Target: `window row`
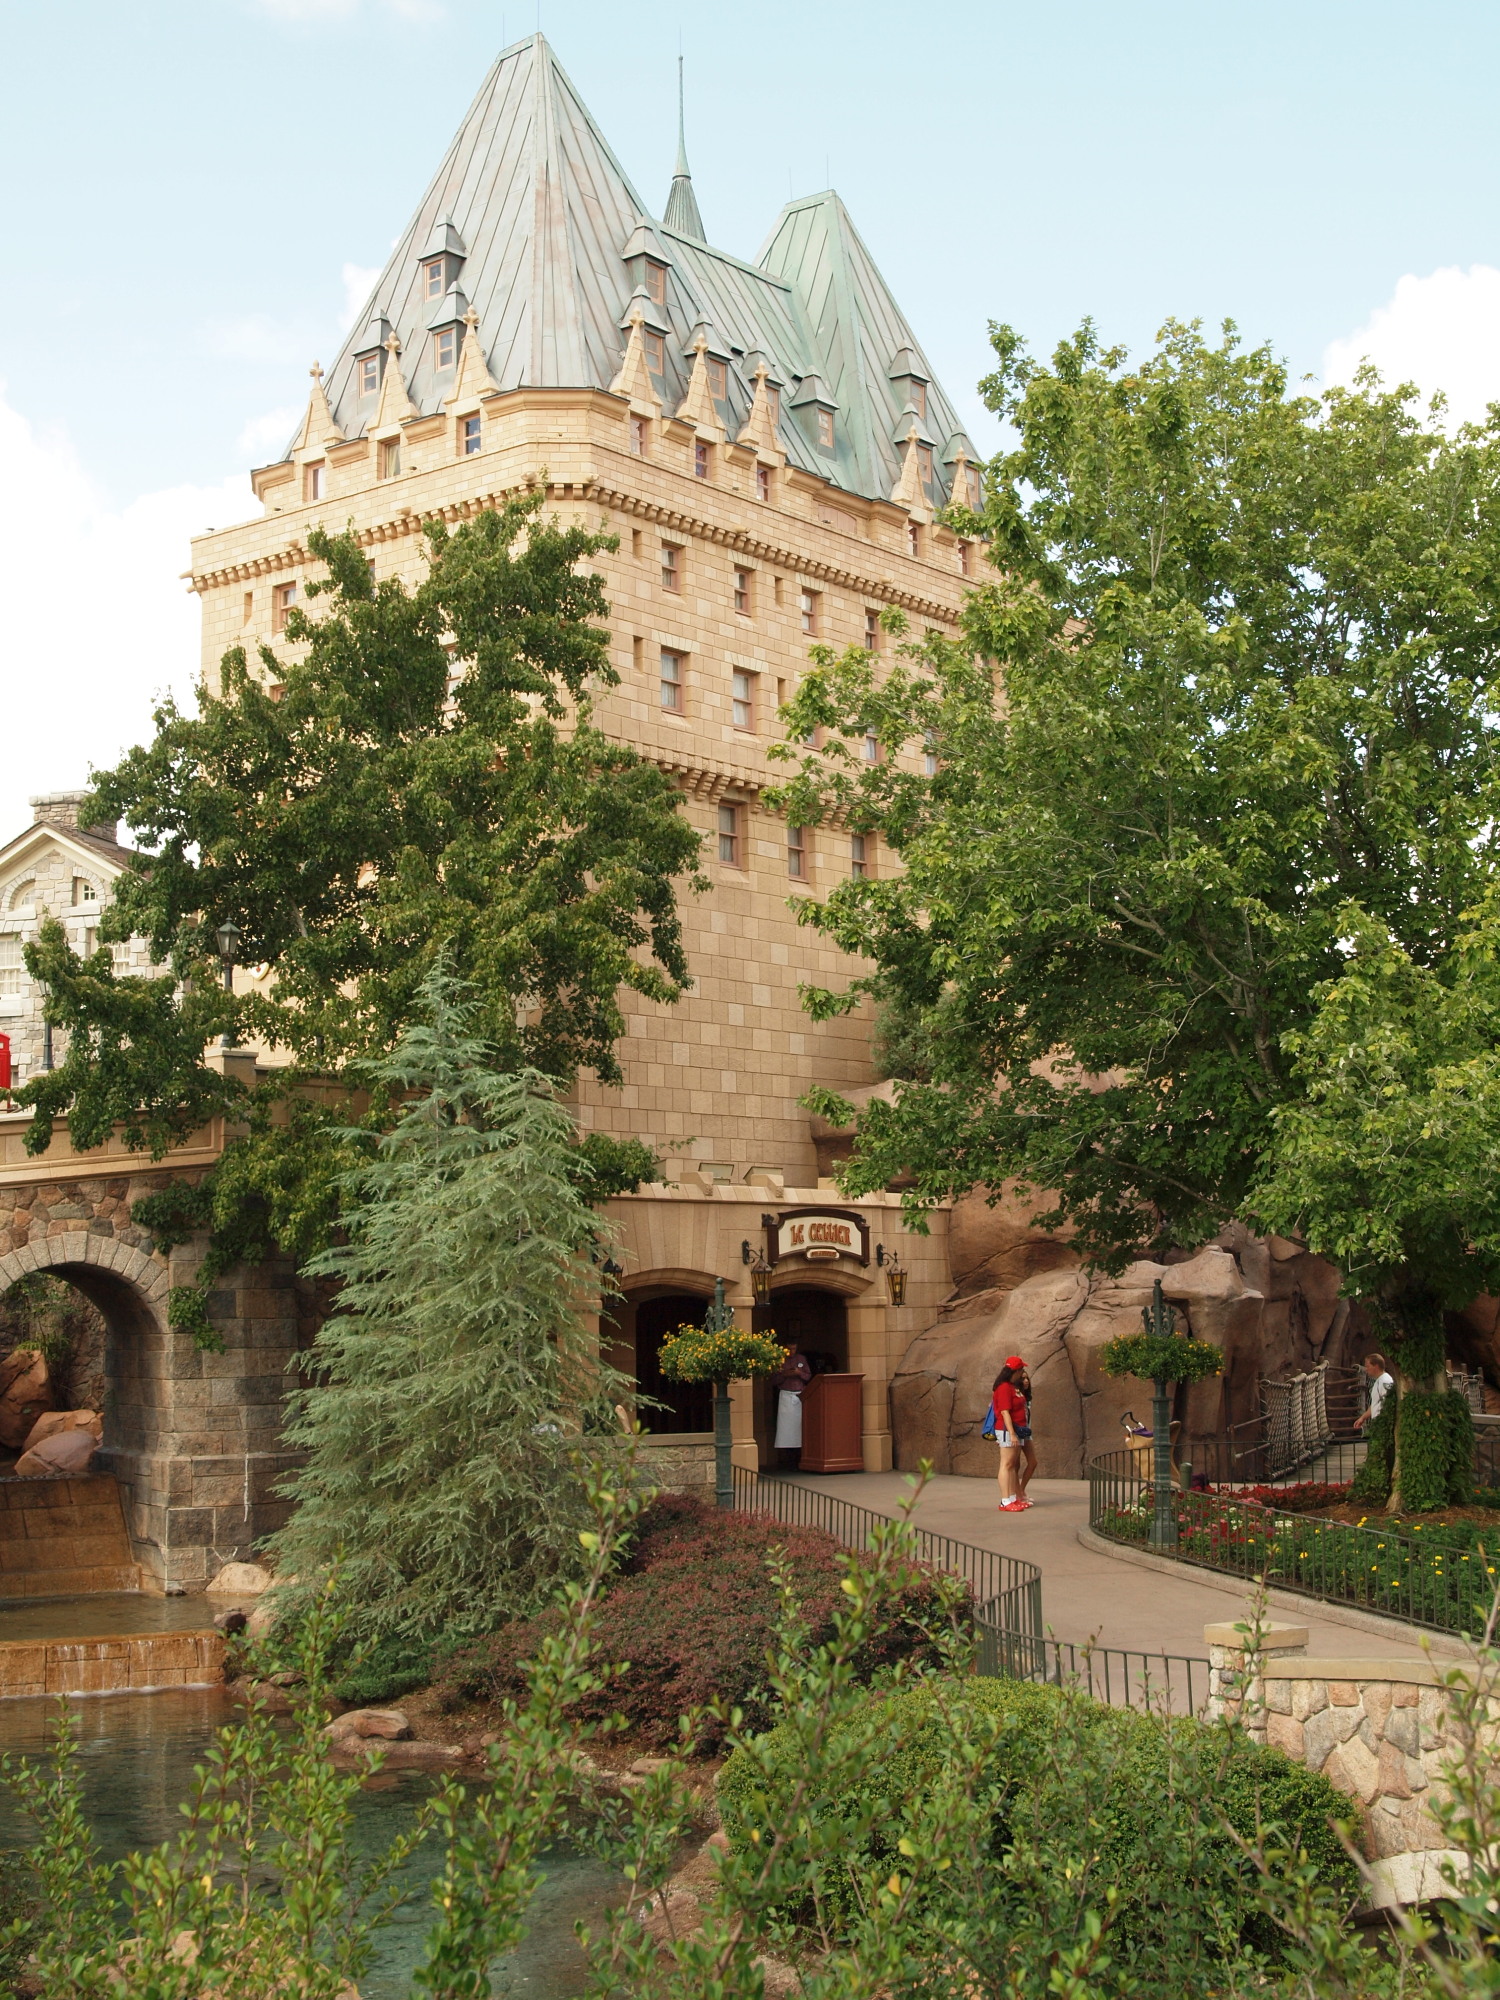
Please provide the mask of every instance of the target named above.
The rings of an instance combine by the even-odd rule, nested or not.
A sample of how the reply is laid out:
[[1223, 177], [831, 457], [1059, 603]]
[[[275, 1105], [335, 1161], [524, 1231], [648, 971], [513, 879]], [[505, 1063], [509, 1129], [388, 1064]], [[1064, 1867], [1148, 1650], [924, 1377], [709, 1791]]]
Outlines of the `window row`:
[[[736, 566], [732, 573], [732, 607], [737, 615], [751, 621], [757, 616], [757, 600], [761, 589], [760, 572], [748, 566]], [[681, 595], [685, 583], [686, 546], [665, 541], [660, 544], [660, 578], [662, 590]], [[802, 633], [808, 637], [821, 638], [826, 630], [823, 592], [804, 586], [798, 592], [798, 611]], [[885, 638], [878, 607], [865, 606], [862, 644], [867, 651], [884, 651]], [[774, 605], [783, 605], [783, 578], [777, 574], [771, 578]], [[640, 555], [640, 531], [634, 531], [632, 553]]]
[[[874, 836], [862, 833], [843, 835], [826, 832], [821, 837], [825, 843], [825, 865], [854, 880], [871, 879], [874, 873]], [[747, 867], [746, 806], [724, 801], [717, 808], [717, 859], [721, 865], [742, 869]], [[809, 827], [789, 826], [784, 828], [786, 874], [795, 881], [808, 882], [814, 873], [814, 833]]]
[[[483, 445], [482, 417], [478, 412], [459, 417], [455, 432], [455, 455], [465, 457], [480, 453]], [[328, 496], [326, 460], [304, 462], [302, 469], [303, 502], [309, 504], [320, 502]], [[377, 448], [377, 478], [382, 481], [399, 477], [402, 471], [402, 442], [400, 438], [382, 439]]]

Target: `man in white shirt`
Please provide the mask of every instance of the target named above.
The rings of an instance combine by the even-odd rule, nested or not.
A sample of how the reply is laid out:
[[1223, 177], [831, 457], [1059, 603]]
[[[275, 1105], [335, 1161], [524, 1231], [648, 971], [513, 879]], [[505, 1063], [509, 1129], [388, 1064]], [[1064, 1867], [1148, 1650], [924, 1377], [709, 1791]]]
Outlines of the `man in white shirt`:
[[1378, 1353], [1373, 1353], [1365, 1357], [1364, 1368], [1369, 1382], [1367, 1410], [1355, 1419], [1355, 1428], [1360, 1429], [1378, 1417], [1388, 1394], [1394, 1386], [1393, 1378], [1388, 1371], [1384, 1357]]

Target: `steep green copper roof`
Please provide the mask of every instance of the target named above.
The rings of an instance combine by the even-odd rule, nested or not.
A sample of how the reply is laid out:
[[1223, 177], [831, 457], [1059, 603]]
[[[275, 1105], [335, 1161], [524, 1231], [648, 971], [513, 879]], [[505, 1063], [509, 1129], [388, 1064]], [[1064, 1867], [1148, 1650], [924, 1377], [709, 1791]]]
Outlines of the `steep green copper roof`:
[[[733, 429], [747, 417], [759, 358], [782, 389], [781, 434], [790, 459], [852, 493], [887, 498], [901, 473], [902, 416], [912, 367], [928, 379], [926, 435], [948, 448], [962, 427], [837, 195], [826, 193], [787, 204], [755, 264], [714, 249], [706, 241], [682, 146], [665, 216], [658, 222], [643, 203], [542, 35], [534, 35], [504, 51], [490, 71], [325, 381], [329, 402], [345, 435], [355, 436], [373, 419], [377, 397], [360, 398], [356, 356], [378, 349], [382, 321], [400, 338], [402, 374], [417, 410], [434, 411], [450, 391], [453, 377], [435, 368], [434, 311], [450, 319], [449, 292], [473, 306], [492, 377], [499, 386], [608, 387], [619, 366], [641, 255], [663, 255], [669, 263], [665, 305], [650, 315], [666, 332], [665, 406], [672, 411], [685, 393], [696, 326], [729, 361], [729, 412]], [[423, 261], [444, 254], [443, 305], [425, 296]], [[818, 448], [816, 411], [831, 404], [836, 425], [833, 452]], [[938, 470], [930, 498], [940, 504], [950, 475], [935, 452]]]

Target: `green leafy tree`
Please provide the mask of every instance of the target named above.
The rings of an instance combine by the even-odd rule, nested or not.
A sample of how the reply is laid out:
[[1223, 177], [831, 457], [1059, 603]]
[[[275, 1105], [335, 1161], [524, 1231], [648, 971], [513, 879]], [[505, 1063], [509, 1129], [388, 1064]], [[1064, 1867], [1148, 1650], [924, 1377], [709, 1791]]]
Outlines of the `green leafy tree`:
[[[231, 650], [194, 716], [164, 703], [153, 740], [98, 777], [91, 811], [133, 827], [142, 846], [100, 928], [105, 938], [147, 937], [161, 975], [117, 977], [107, 949], [80, 959], [54, 923], [27, 952], [31, 973], [47, 985], [49, 1018], [67, 1034], [63, 1060], [18, 1095], [36, 1111], [27, 1144], [42, 1152], [64, 1112], [76, 1147], [97, 1146], [120, 1124], [129, 1143], [158, 1155], [213, 1114], [232, 1110], [250, 1132], [186, 1209], [179, 1194], [147, 1217], [164, 1241], [205, 1224], [216, 1232], [217, 1262], [279, 1242], [301, 1255], [328, 1239], [343, 1160], [334, 1132], [351, 1121], [351, 1095], [374, 1088], [371, 1067], [408, 1025], [428, 971], [440, 960], [473, 989], [476, 1027], [498, 1069], [536, 1068], [566, 1086], [581, 1069], [618, 1083], [623, 990], [670, 1003], [687, 979], [674, 884], [696, 861], [697, 839], [665, 774], [601, 733], [590, 718], [591, 690], [618, 680], [608, 661], [602, 579], [586, 565], [613, 538], [545, 521], [537, 495], [448, 528], [428, 522], [429, 571], [417, 585], [375, 580], [355, 536], [312, 532], [307, 545], [328, 576], [306, 586], [318, 608], [288, 615], [283, 652]], [[218, 1036], [259, 1038], [287, 1066], [251, 1101], [204, 1056]], [[655, 1165], [639, 1143], [604, 1143], [584, 1160], [596, 1192], [637, 1184]], [[233, 998], [223, 994], [213, 939], [225, 921], [238, 927], [240, 962], [273, 975]], [[392, 1109], [375, 1089], [370, 1123], [388, 1125]]]
[[[863, 650], [820, 654], [789, 711], [785, 755], [801, 762], [779, 800], [794, 821], [828, 817], [877, 832], [902, 865], [883, 879], [845, 883], [803, 918], [874, 967], [844, 992], [813, 991], [811, 1008], [829, 1015], [872, 993], [900, 1016], [916, 1075], [862, 1112], [846, 1188], [867, 1191], [910, 1173], [915, 1207], [984, 1185], [1050, 1192], [1038, 1216], [1105, 1264], [1206, 1239], [1245, 1208], [1276, 1138], [1275, 1111], [1304, 1094], [1293, 1038], [1313, 1021], [1319, 987], [1344, 970], [1353, 911], [1382, 926], [1415, 967], [1435, 971], [1449, 960], [1494, 866], [1497, 662], [1500, 658], [1500, 423], [1447, 434], [1372, 376], [1318, 399], [1292, 394], [1273, 355], [1174, 325], [1138, 364], [1081, 331], [1043, 369], [1001, 328], [986, 398], [1018, 438], [991, 466], [982, 528], [998, 574], [969, 597], [961, 643], [905, 643], [889, 665]], [[933, 752], [935, 776], [913, 755], [863, 764], [857, 746], [872, 726], [889, 751]]]
[[1342, 1265], [1348, 1282], [1370, 1297], [1380, 1343], [1398, 1371], [1399, 1404], [1372, 1446], [1363, 1478], [1368, 1500], [1390, 1498], [1393, 1509], [1430, 1508], [1471, 1498], [1473, 1433], [1467, 1401], [1449, 1393], [1444, 1367], [1444, 1311], [1500, 1287], [1500, 974], [1483, 931], [1440, 967], [1417, 964], [1377, 923], [1350, 913], [1351, 953], [1345, 971], [1321, 990], [1315, 1015], [1285, 1042], [1300, 1092], [1274, 1112], [1274, 1144], [1250, 1204], [1268, 1227], [1294, 1233]]
[[600, 1360], [589, 1316], [598, 1305], [603, 1247], [598, 1219], [573, 1172], [573, 1127], [549, 1080], [535, 1070], [495, 1070], [481, 1004], [464, 1001], [439, 971], [419, 995], [421, 1011], [373, 1076], [404, 1108], [367, 1163], [353, 1169], [347, 1240], [311, 1260], [310, 1272], [339, 1280], [338, 1304], [304, 1359], [308, 1382], [291, 1400], [285, 1442], [308, 1456], [285, 1488], [297, 1506], [273, 1544], [280, 1568], [308, 1585], [337, 1566], [358, 1641], [418, 1641], [480, 1634], [542, 1601], [575, 1566], [587, 1515], [583, 1461], [612, 1456], [610, 1403], [628, 1393], [628, 1383]]

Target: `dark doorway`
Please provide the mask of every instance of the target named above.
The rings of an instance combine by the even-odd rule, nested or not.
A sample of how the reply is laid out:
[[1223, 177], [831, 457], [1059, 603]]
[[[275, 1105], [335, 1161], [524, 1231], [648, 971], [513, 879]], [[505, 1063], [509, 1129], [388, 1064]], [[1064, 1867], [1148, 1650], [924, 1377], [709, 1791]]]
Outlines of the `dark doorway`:
[[639, 1416], [643, 1429], [652, 1435], [711, 1431], [713, 1427], [713, 1385], [670, 1382], [660, 1374], [658, 1357], [662, 1343], [684, 1324], [702, 1325], [710, 1302], [706, 1297], [687, 1294], [672, 1294], [640, 1302], [635, 1308], [635, 1375], [641, 1395], [664, 1407], [640, 1406]]
[[[754, 1308], [753, 1330], [774, 1335], [782, 1343], [800, 1348], [807, 1356], [815, 1373], [840, 1373], [848, 1371], [847, 1307], [842, 1295], [812, 1286], [794, 1286], [776, 1290], [768, 1302]], [[772, 1467], [776, 1459], [771, 1443], [775, 1430], [774, 1393], [767, 1378], [759, 1378], [754, 1385], [754, 1427], [762, 1468]]]
[[848, 1356], [847, 1314], [843, 1296], [810, 1285], [777, 1289], [768, 1303], [755, 1307], [753, 1323], [756, 1332], [773, 1333], [783, 1344], [798, 1347], [808, 1356], [815, 1372], [846, 1372]]

